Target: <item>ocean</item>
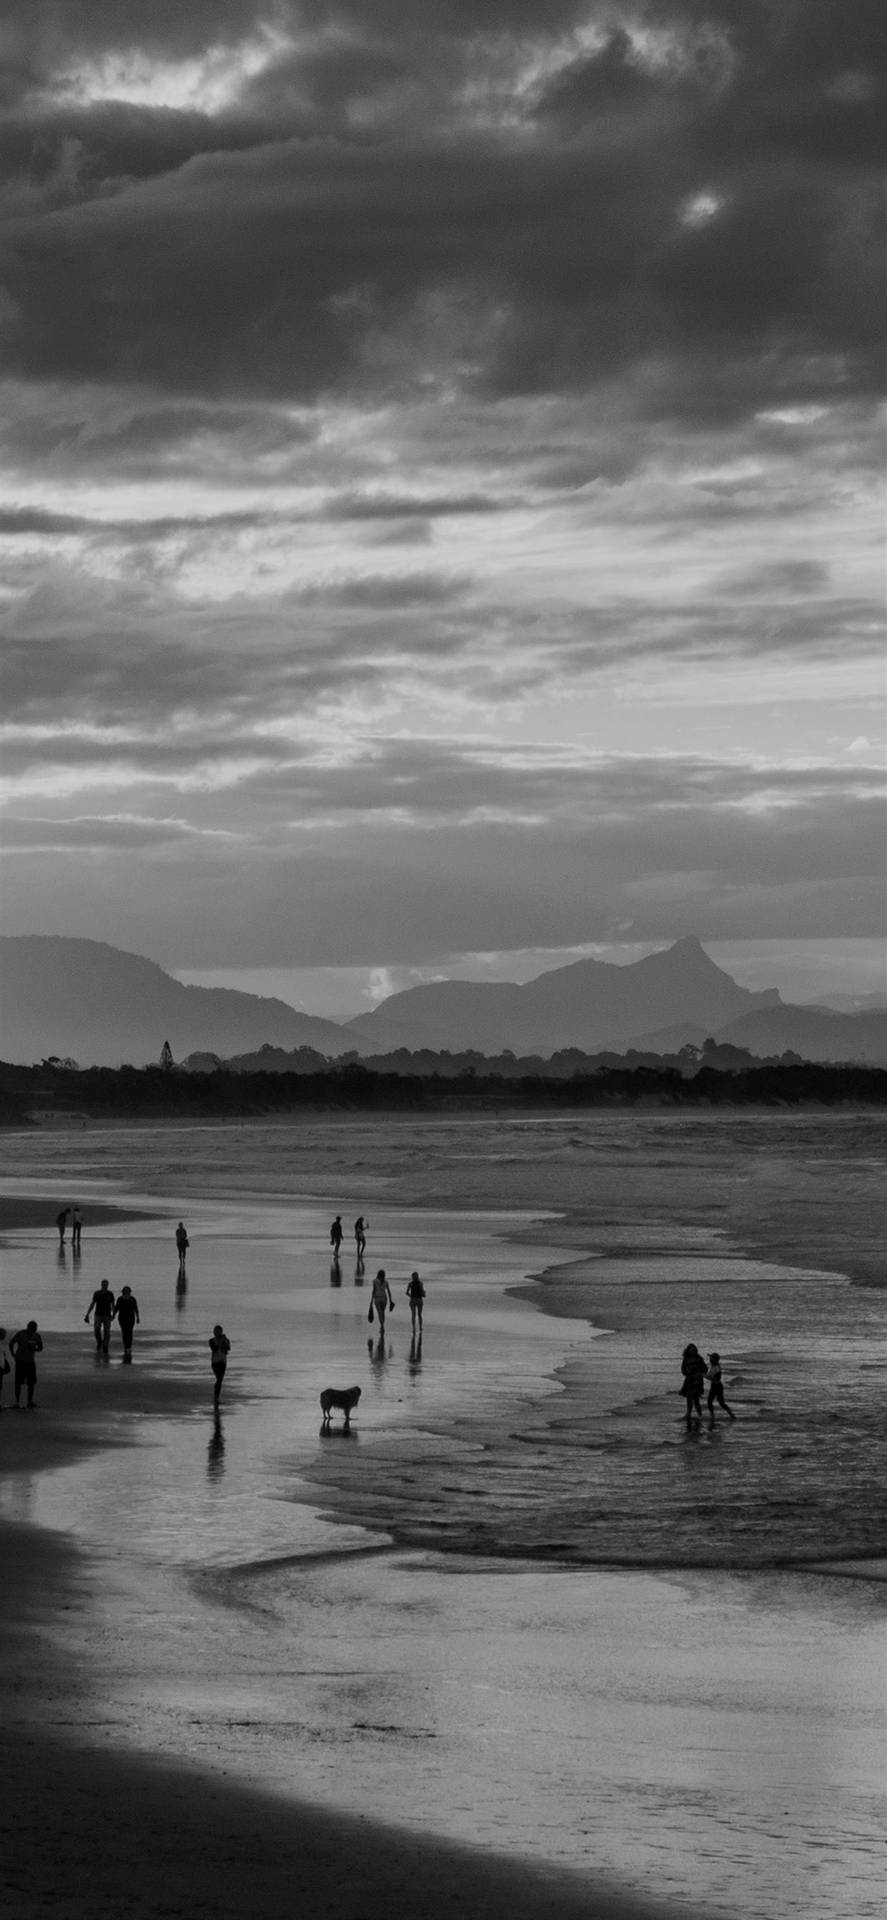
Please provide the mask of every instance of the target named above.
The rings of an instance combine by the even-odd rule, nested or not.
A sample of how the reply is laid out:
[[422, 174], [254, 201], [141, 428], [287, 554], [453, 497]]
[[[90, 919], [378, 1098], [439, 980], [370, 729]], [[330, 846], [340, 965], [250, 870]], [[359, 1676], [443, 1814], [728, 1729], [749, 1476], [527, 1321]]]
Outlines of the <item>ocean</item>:
[[[680, 1897], [710, 1914], [836, 1920], [879, 1911], [883, 1861], [885, 1371], [887, 1298], [873, 1263], [884, 1125], [859, 1116], [718, 1117], [707, 1128], [674, 1116], [571, 1116], [555, 1123], [498, 1116], [437, 1122], [321, 1118], [266, 1126], [57, 1128], [7, 1134], [3, 1192], [46, 1205], [46, 1224], [6, 1234], [1, 1315], [9, 1327], [36, 1316], [45, 1337], [39, 1395], [51, 1404], [54, 1367], [82, 1371], [107, 1444], [36, 1475], [0, 1475], [3, 1511], [73, 1539], [86, 1557], [91, 1604], [52, 1630], [69, 1661], [101, 1674], [101, 1736], [298, 1795]], [[103, 1390], [122, 1365], [116, 1333], [109, 1361], [98, 1359], [82, 1314], [101, 1276], [132, 1286], [141, 1306], [132, 1376], [149, 1366], [187, 1385], [186, 1405], [135, 1419]], [[686, 1433], [677, 1384], [686, 1339], [720, 1348], [735, 1421]], [[836, 1265], [833, 1235], [787, 1259], [782, 1227], [802, 1195], [815, 1235], [817, 1199], [847, 1245], [846, 1271]], [[319, 1390], [327, 1384], [362, 1387], [352, 1433], [320, 1433]], [[368, 1282], [379, 1264], [387, 1269], [397, 1303], [384, 1344], [367, 1320]], [[221, 1320], [233, 1343], [219, 1420], [213, 1417], [207, 1336]], [[82, 1259], [56, 1254], [55, 1211], [78, 1200], [85, 1217]], [[422, 1346], [411, 1340], [405, 1283], [417, 1266], [428, 1290]], [[348, 1229], [358, 1211], [370, 1217], [365, 1271], [358, 1272]], [[186, 1286], [179, 1283], [172, 1229], [184, 1216], [191, 1239]], [[347, 1229], [341, 1264], [330, 1265], [328, 1221], [341, 1210]], [[146, 1217], [89, 1225], [98, 1202], [113, 1202]]]

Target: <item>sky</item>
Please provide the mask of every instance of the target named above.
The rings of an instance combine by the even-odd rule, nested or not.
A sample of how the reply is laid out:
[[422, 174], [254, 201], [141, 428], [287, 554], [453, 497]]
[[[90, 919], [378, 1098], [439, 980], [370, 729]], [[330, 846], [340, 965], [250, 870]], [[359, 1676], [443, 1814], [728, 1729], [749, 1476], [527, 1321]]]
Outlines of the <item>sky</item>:
[[522, 978], [585, 953], [626, 960], [693, 932], [743, 982], [802, 993], [878, 986], [885, 916], [884, 732], [883, 230], [878, 221], [886, 98], [882, 0], [693, 0], [631, 5], [558, 0], [4, 0], [0, 25], [0, 616], [3, 644], [1, 875], [3, 932], [75, 934], [148, 955], [184, 978], [242, 984], [344, 1015], [415, 979]]

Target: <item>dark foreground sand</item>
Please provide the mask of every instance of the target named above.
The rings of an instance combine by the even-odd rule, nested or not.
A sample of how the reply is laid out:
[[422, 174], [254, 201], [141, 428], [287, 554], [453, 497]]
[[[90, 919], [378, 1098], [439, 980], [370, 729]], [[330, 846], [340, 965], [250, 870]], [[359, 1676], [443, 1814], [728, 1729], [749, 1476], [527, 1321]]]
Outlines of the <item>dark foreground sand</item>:
[[[49, 1635], [61, 1611], [90, 1608], [90, 1565], [64, 1539], [7, 1519], [0, 1526], [0, 1669], [3, 1675], [3, 1712], [0, 1718], [0, 1908], [5, 1920], [31, 1920], [50, 1913], [67, 1920], [193, 1920], [193, 1916], [249, 1915], [268, 1920], [292, 1914], [306, 1920], [389, 1920], [397, 1914], [444, 1920], [665, 1920], [666, 1909], [654, 1901], [628, 1900], [581, 1876], [501, 1859], [489, 1851], [456, 1846], [349, 1815], [333, 1813], [206, 1777], [198, 1769], [137, 1757], [110, 1745], [101, 1713], [102, 1671], [79, 1672], [62, 1663]], [[55, 1336], [53, 1406], [3, 1415], [3, 1468], [7, 1492], [21, 1473], [33, 1473], [102, 1443], [86, 1379], [64, 1366]], [[127, 1390], [137, 1385], [145, 1414], [166, 1401], [171, 1388], [158, 1382], [143, 1363]], [[194, 1390], [184, 1379], [171, 1389], [180, 1406]], [[109, 1663], [126, 1656], [120, 1647], [108, 1646]], [[91, 1745], [87, 1729], [94, 1716], [98, 1739]]]

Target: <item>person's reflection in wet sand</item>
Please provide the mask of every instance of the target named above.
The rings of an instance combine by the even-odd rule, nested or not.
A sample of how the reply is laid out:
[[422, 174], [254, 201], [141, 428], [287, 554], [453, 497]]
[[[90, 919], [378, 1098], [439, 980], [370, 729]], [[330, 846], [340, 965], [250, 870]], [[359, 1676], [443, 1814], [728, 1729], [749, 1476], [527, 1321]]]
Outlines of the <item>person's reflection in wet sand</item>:
[[210, 1481], [219, 1481], [225, 1470], [224, 1456], [225, 1450], [224, 1428], [219, 1410], [214, 1409], [213, 1430], [208, 1444], [207, 1465], [207, 1476]]
[[422, 1332], [421, 1328], [413, 1332], [409, 1353], [409, 1372], [415, 1375], [421, 1371], [422, 1359]]
[[63, 1270], [66, 1270], [67, 1261], [66, 1260], [66, 1250], [64, 1245], [60, 1244], [57, 1251], [57, 1266]]
[[374, 1344], [372, 1336], [368, 1337], [367, 1344], [368, 1353], [373, 1369], [382, 1369], [392, 1355], [392, 1351], [386, 1341], [386, 1335], [383, 1328]]
[[186, 1304], [188, 1287], [187, 1276], [184, 1268], [180, 1267], [177, 1272], [175, 1286], [175, 1302], [177, 1311], [183, 1311]]
[[333, 1288], [341, 1288], [342, 1284], [342, 1277], [341, 1268], [338, 1260], [334, 1258], [331, 1262], [330, 1269], [330, 1286]]

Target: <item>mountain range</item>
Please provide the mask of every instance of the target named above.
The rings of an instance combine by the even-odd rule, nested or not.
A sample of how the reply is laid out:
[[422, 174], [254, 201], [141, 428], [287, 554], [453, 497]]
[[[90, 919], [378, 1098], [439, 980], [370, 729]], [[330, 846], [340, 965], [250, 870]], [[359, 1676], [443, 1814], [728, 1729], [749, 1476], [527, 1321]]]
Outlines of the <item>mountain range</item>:
[[549, 1057], [562, 1050], [671, 1053], [712, 1036], [767, 1058], [790, 1050], [807, 1059], [887, 1064], [887, 1011], [876, 1009], [853, 1013], [784, 1004], [776, 987], [756, 993], [740, 986], [708, 957], [695, 935], [627, 966], [587, 959], [546, 972], [524, 985], [441, 981], [392, 995], [371, 1012], [342, 1024], [300, 1012], [283, 1001], [230, 990], [182, 985], [153, 961], [89, 940], [35, 935], [0, 938], [0, 1057], [12, 1063], [31, 1063], [56, 1054], [85, 1066], [156, 1063], [167, 1040], [175, 1060], [203, 1066], [265, 1052], [261, 1063], [280, 1072], [293, 1054], [292, 1071], [307, 1071], [316, 1060], [391, 1054], [399, 1050]]
[[0, 938], [0, 1056], [13, 1063], [31, 1063], [52, 1055], [72, 1057], [82, 1066], [157, 1063], [166, 1040], [176, 1060], [197, 1048], [224, 1056], [270, 1043], [290, 1050], [308, 1045], [329, 1058], [360, 1045], [335, 1023], [299, 1012], [283, 1001], [225, 989], [183, 985], [152, 961], [95, 941], [35, 935]]

